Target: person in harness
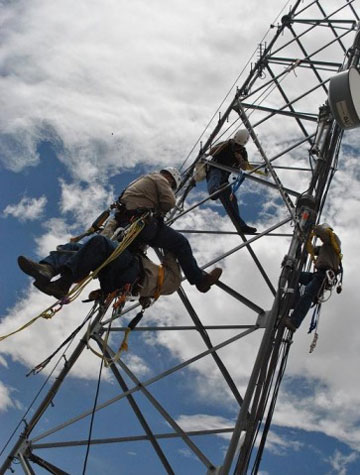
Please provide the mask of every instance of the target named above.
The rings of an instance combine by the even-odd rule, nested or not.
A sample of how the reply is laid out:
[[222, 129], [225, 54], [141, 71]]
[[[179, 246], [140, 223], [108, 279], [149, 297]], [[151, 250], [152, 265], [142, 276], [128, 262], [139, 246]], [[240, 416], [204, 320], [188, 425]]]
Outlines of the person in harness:
[[[112, 253], [117, 246], [117, 243], [102, 235], [95, 235], [84, 244], [78, 243], [68, 243], [60, 246], [39, 262], [35, 262], [23, 256], [19, 256], [18, 263], [21, 270], [35, 279], [34, 284], [39, 290], [58, 299], [65, 297], [69, 291], [72, 284], [81, 281], [92, 271], [98, 268]], [[132, 253], [126, 248], [116, 259], [108, 264], [99, 272], [98, 277], [102, 291], [105, 295], [121, 288], [126, 284], [132, 284], [132, 293], [141, 298], [152, 298], [173, 293], [179, 288], [181, 281], [181, 272], [177, 261], [174, 255], [166, 250], [160, 266], [154, 263], [143, 253]], [[62, 276], [58, 279], [51, 282], [52, 278], [58, 274]]]
[[200, 269], [194, 256], [188, 240], [180, 233], [164, 223], [164, 216], [176, 205], [175, 192], [181, 181], [181, 176], [177, 168], [169, 167], [156, 172], [147, 174], [135, 180], [123, 191], [118, 200], [118, 211], [106, 222], [103, 234], [112, 238], [117, 229], [127, 227], [132, 220], [144, 214], [149, 213], [145, 220], [145, 225], [131, 246], [142, 244], [168, 251], [175, 255], [189, 283], [196, 286], [199, 291], [205, 293], [219, 279], [222, 272], [222, 268], [216, 268], [208, 273]]
[[[222, 142], [211, 148], [209, 152], [210, 156], [210, 161], [219, 164], [243, 170], [249, 169], [248, 155], [245, 146], [249, 139], [249, 132], [245, 129], [239, 129], [231, 140]], [[258, 229], [247, 225], [240, 215], [236, 194], [232, 192], [231, 187], [225, 189], [211, 198], [215, 201], [220, 196], [229, 206], [242, 232], [246, 234], [254, 234]], [[206, 177], [208, 191], [210, 195], [214, 193], [225, 184], [228, 183], [230, 172], [209, 165]]]
[[[339, 238], [327, 223], [324, 223], [319, 225], [315, 225], [308, 241], [307, 249], [314, 261], [314, 272], [301, 272], [298, 284], [305, 285], [304, 293], [299, 298], [295, 304], [295, 307], [290, 317], [285, 319], [285, 326], [294, 332], [299, 328], [313, 302], [317, 303], [324, 291], [335, 284], [337, 280], [336, 276], [341, 273], [340, 284], [342, 280], [341, 243]], [[312, 236], [317, 236], [321, 240], [323, 244], [314, 248], [311, 243]], [[341, 291], [341, 287], [338, 287], [337, 292]]]

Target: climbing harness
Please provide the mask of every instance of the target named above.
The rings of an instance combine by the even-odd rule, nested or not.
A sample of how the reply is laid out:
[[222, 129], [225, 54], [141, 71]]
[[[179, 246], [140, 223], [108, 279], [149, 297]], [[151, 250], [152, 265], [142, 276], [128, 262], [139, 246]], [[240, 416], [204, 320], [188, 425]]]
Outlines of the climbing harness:
[[124, 351], [128, 351], [128, 341], [130, 333], [138, 324], [142, 318], [146, 309], [152, 305], [156, 302], [160, 295], [164, 280], [164, 269], [162, 265], [159, 265], [157, 283], [152, 302], [149, 298], [140, 298], [139, 300], [143, 308], [138, 313], [130, 322], [125, 330], [125, 334], [123, 339], [116, 354], [112, 357], [112, 362], [115, 363], [119, 360], [121, 355]]
[[157, 284], [156, 289], [154, 295], [154, 301], [153, 303], [159, 298], [163, 284], [164, 280], [164, 267], [161, 265], [159, 265], [158, 273]]
[[[318, 297], [318, 301], [322, 303], [326, 302], [330, 297], [332, 293], [332, 289], [334, 288], [337, 283], [337, 279], [336, 275], [334, 271], [330, 269], [326, 270], [326, 277], [323, 282], [321, 291]], [[324, 295], [327, 290], [329, 292], [328, 296]]]
[[[318, 329], [320, 317], [321, 304], [327, 301], [331, 297], [333, 289], [336, 287], [337, 294], [342, 291], [343, 270], [342, 261], [342, 255], [340, 247], [336, 239], [335, 234], [329, 226], [326, 230], [326, 232], [329, 237], [330, 243], [332, 248], [338, 257], [339, 259], [338, 273], [331, 269], [327, 269], [325, 272], [325, 276], [315, 300], [314, 310], [308, 332], [310, 334], [314, 329], [315, 331], [314, 335], [309, 352], [312, 353], [316, 347], [319, 336], [317, 329]], [[313, 238], [317, 235], [313, 230], [310, 234], [305, 246], [306, 250], [310, 256], [314, 264], [316, 263], [315, 249], [312, 243]], [[340, 276], [338, 280], [338, 275]]]
[[[331, 296], [332, 290], [335, 286], [337, 282], [337, 278], [335, 273], [332, 269], [327, 269], [322, 284], [316, 297], [316, 301], [313, 312], [308, 332], [309, 335], [314, 329], [315, 331], [314, 336], [311, 344], [309, 352], [312, 353], [316, 346], [319, 337], [318, 330], [320, 318], [321, 307], [322, 303], [326, 302]], [[328, 296], [324, 296], [327, 290], [329, 292]]]
[[107, 296], [106, 301], [108, 307], [114, 299], [113, 310], [105, 336], [103, 340], [103, 351], [101, 353], [93, 349], [89, 343], [90, 337], [89, 328], [90, 330], [90, 323], [89, 325], [87, 335], [87, 347], [97, 356], [103, 359], [106, 368], [119, 360], [121, 355], [124, 351], [128, 351], [128, 341], [130, 333], [137, 325], [141, 320], [146, 309], [152, 305], [160, 296], [164, 280], [164, 269], [162, 265], [159, 265], [156, 289], [154, 293], [153, 300], [140, 297], [139, 300], [142, 306], [141, 310], [130, 322], [125, 330], [124, 337], [120, 345], [118, 350], [112, 358], [104, 358], [105, 349], [107, 345], [113, 321], [117, 318], [121, 316], [122, 310], [127, 300], [132, 297], [131, 291], [132, 289], [130, 284], [126, 284], [121, 291], [117, 290]]

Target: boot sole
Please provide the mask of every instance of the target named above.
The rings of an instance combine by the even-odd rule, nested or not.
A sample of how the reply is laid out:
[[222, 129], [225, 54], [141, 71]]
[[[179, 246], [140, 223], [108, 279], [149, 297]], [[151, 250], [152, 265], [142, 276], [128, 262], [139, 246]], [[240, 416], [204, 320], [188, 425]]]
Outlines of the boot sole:
[[216, 269], [216, 272], [213, 273], [211, 279], [209, 279], [205, 286], [204, 284], [202, 285], [200, 284], [196, 285], [197, 288], [200, 292], [205, 293], [209, 291], [212, 285], [214, 285], [219, 279], [222, 273], [222, 269]]
[[19, 256], [17, 261], [20, 268], [23, 272], [32, 277], [37, 281], [46, 282], [50, 281], [50, 277], [45, 274], [43, 274], [38, 270], [34, 269], [30, 262], [24, 257], [23, 256]]
[[43, 281], [42, 282], [37, 280], [38, 281], [33, 282], [33, 284], [37, 289], [46, 294], [50, 296], [52, 296], [58, 299], [60, 299], [64, 298], [67, 294], [58, 290], [58, 291], [53, 289], [53, 283], [49, 282]]

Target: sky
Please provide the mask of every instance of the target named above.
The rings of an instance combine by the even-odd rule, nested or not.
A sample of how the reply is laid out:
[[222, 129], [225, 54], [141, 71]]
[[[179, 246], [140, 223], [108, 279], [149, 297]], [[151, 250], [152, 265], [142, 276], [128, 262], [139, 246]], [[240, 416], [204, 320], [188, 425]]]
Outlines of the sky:
[[[258, 45], [267, 33], [266, 42], [276, 31], [270, 28], [290, 7], [285, 1], [168, 1], [120, 0], [61, 2], [38, 0], [31, 2], [2, 0], [1, 7], [0, 86], [1, 90], [0, 145], [0, 214], [2, 261], [0, 276], [0, 336], [18, 328], [53, 303], [53, 299], [40, 293], [16, 265], [19, 254], [37, 260], [84, 229], [119, 195], [128, 182], [142, 174], [166, 166], [189, 166], [207, 137], [249, 71], [251, 61], [256, 61]], [[341, 237], [345, 271], [343, 292], [323, 305], [316, 351], [308, 353], [313, 335], [307, 335], [309, 316], [295, 336], [261, 467], [261, 475], [297, 473], [349, 475], [360, 473], [359, 383], [358, 378], [359, 349], [358, 322], [359, 214], [358, 130], [345, 131], [339, 163], [322, 216]], [[42, 320], [0, 343], [0, 439], [1, 463], [19, 436], [19, 428], [10, 442], [11, 435], [24, 416], [28, 421], [62, 364], [63, 358], [51, 374], [56, 358], [40, 375], [26, 377], [27, 372], [53, 352], [85, 318], [90, 308], [80, 298], [49, 320]], [[238, 409], [209, 355], [148, 387], [184, 431], [233, 426]], [[134, 332], [124, 361], [139, 379], [146, 381], [207, 349], [196, 332]], [[37, 429], [40, 433], [93, 406], [101, 359], [85, 350]], [[165, 473], [147, 442], [92, 446], [86, 473], [141, 474], [145, 466], [149, 474]], [[204, 325], [254, 324], [257, 315], [215, 287], [205, 296], [184, 281], [183, 288]], [[219, 262], [223, 270], [222, 281], [267, 310], [274, 298], [244, 249]], [[238, 192], [243, 218], [262, 231], [288, 216], [275, 191], [246, 180]], [[219, 354], [242, 393], [245, 389], [262, 334], [258, 331], [219, 350]], [[144, 433], [124, 399], [96, 414], [93, 437], [120, 437]], [[217, 202], [207, 202], [175, 223], [174, 228], [231, 231], [231, 224]], [[205, 266], [241, 242], [237, 235], [187, 234], [199, 264]], [[255, 129], [269, 158], [299, 137], [299, 132], [289, 120], [275, 118]], [[192, 325], [177, 294], [162, 298], [145, 313], [148, 326]], [[291, 238], [266, 236], [252, 245], [275, 285]], [[182, 441], [170, 439], [160, 442], [178, 474], [207, 473], [203, 465]], [[80, 473], [85, 459], [85, 447], [36, 451], [70, 473]], [[220, 465], [229, 440], [229, 434], [197, 437], [197, 443], [215, 464]], [[140, 393], [135, 396], [154, 431], [169, 433], [173, 429]], [[283, 87], [295, 98], [311, 82], [311, 73], [293, 70], [283, 80]], [[89, 429], [88, 417], [54, 435], [49, 440], [86, 439]], [[307, 188], [308, 173], [277, 170], [285, 186], [301, 192]], [[119, 394], [119, 389], [108, 369], [103, 369], [99, 400], [106, 401]], [[306, 145], [279, 159], [279, 165], [308, 166]], [[322, 90], [296, 103], [300, 110], [316, 112], [326, 99]], [[214, 346], [238, 334], [230, 329], [208, 331]], [[320, 55], [323, 60], [343, 62], [343, 50], [334, 46]], [[202, 182], [189, 195], [185, 208], [207, 196]], [[319, 36], [303, 41], [309, 51], [315, 50], [325, 34], [319, 27]], [[275, 106], [281, 99], [276, 92], [269, 91], [263, 105]], [[252, 141], [247, 148], [252, 162], [262, 161]], [[327, 12], [342, 2], [322, 2]], [[287, 235], [293, 230], [291, 222], [280, 229]], [[13, 464], [14, 473], [23, 473], [19, 465]], [[117, 332], [112, 338], [115, 346], [119, 339]], [[135, 383], [126, 377], [129, 387]], [[344, 41], [351, 44], [351, 34]], [[301, 54], [294, 46], [294, 56]]]

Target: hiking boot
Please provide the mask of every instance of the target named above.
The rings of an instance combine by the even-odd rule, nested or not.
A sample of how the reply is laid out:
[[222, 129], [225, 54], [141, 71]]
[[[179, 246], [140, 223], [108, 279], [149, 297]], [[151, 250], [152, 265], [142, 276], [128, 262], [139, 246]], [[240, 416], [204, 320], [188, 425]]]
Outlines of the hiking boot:
[[289, 317], [286, 317], [284, 320], [284, 324], [286, 328], [287, 328], [293, 332], [294, 332], [298, 329], [297, 328], [294, 323], [293, 323]]
[[246, 225], [242, 226], [241, 225], [240, 230], [245, 234], [255, 234], [257, 232], [257, 228]]
[[65, 297], [68, 293], [72, 284], [72, 282], [67, 279], [61, 278], [53, 282], [45, 281], [36, 281], [32, 284], [42, 292], [48, 295], [53, 296], [59, 300]]
[[17, 261], [20, 268], [23, 272], [35, 278], [36, 281], [46, 281], [44, 282], [50, 281], [55, 274], [54, 269], [50, 265], [46, 264], [41, 264], [33, 261], [29, 259], [24, 256], [19, 256]]
[[220, 268], [214, 268], [210, 273], [206, 273], [203, 278], [199, 284], [196, 284], [197, 289], [202, 293], [206, 293], [215, 282], [217, 282], [220, 277], [222, 273], [222, 269]]

